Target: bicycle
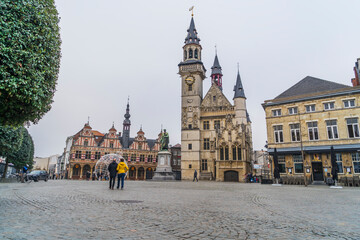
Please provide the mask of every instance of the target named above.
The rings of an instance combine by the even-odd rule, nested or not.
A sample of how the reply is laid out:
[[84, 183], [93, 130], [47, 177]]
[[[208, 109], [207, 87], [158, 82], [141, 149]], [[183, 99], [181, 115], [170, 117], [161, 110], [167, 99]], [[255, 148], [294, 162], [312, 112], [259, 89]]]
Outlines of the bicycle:
[[[23, 173], [24, 177], [23, 175], [24, 182], [31, 183], [33, 179], [32, 178], [27, 176], [27, 173]], [[21, 174], [17, 174], [16, 178], [17, 180], [17, 182], [22, 182], [22, 176]]]

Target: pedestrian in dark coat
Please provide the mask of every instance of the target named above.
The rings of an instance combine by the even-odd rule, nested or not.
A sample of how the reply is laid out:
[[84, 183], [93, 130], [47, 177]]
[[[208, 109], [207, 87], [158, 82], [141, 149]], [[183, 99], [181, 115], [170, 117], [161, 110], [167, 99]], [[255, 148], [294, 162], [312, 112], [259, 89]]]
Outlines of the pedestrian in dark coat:
[[115, 160], [115, 158], [112, 163], [109, 164], [108, 168], [110, 176], [109, 187], [109, 189], [114, 189], [114, 186], [117, 173], [117, 165], [118, 165]]
[[197, 173], [196, 169], [194, 172], [194, 175], [193, 182], [195, 181], [195, 178], [198, 183]]

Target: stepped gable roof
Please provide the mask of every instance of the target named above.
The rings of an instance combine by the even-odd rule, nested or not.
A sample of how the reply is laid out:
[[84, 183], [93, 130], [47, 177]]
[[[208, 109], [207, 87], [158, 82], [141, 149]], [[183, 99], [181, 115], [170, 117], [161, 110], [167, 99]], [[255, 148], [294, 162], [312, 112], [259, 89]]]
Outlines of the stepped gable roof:
[[329, 91], [346, 88], [349, 88], [350, 86], [329, 81], [309, 76], [308, 76], [303, 79], [282, 93], [275, 98], [276, 99], [286, 98], [298, 96], [308, 94], [318, 93], [320, 92]]

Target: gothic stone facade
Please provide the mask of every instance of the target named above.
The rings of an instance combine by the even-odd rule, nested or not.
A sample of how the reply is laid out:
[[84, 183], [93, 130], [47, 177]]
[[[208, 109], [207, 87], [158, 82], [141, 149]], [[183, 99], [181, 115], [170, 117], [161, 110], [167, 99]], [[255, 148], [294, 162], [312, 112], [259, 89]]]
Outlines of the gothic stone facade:
[[217, 181], [244, 181], [245, 174], [251, 171], [252, 133], [251, 128], [251, 124], [246, 107], [246, 100], [239, 72], [238, 73], [234, 90], [234, 105], [229, 101], [222, 91], [222, 70], [216, 54], [212, 69], [211, 78], [212, 85], [205, 96], [203, 98], [203, 82], [206, 70], [201, 60], [202, 55], [201, 52], [202, 48], [195, 28], [194, 19], [192, 18], [183, 49], [184, 56], [182, 61], [179, 65], [179, 73], [181, 77], [181, 112], [182, 116], [181, 121], [181, 163], [182, 179], [189, 180], [193, 179], [194, 170], [198, 170], [201, 179], [214, 179]]

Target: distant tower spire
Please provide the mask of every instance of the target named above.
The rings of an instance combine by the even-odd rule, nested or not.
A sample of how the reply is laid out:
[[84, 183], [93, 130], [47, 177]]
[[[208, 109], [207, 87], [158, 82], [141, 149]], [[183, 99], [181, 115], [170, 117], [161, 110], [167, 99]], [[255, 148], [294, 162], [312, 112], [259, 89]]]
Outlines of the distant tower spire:
[[215, 44], [215, 57], [213, 65], [211, 68], [212, 70], [211, 74], [211, 78], [212, 84], [216, 84], [222, 91], [222, 78], [223, 74], [222, 73], [222, 69], [219, 63], [218, 57], [217, 54], [217, 48]]
[[124, 148], [129, 148], [130, 130], [131, 123], [130, 118], [131, 114], [130, 116], [129, 100], [129, 96], [128, 98], [127, 106], [126, 111], [126, 112], [124, 116], [125, 118], [123, 122], [123, 129], [122, 144]]
[[239, 71], [239, 63], [237, 64], [238, 68], [238, 72], [237, 74], [236, 85], [234, 87], [234, 99], [237, 98], [246, 98], [245, 95], [244, 90], [243, 88], [241, 79]]

